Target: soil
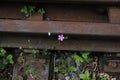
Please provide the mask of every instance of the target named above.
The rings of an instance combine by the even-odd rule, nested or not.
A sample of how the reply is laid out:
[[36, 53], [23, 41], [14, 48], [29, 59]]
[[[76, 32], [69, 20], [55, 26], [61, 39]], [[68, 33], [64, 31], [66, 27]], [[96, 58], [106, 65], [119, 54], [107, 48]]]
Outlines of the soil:
[[13, 70], [13, 66], [9, 65], [7, 65], [4, 69], [0, 69], [0, 80], [12, 80]]

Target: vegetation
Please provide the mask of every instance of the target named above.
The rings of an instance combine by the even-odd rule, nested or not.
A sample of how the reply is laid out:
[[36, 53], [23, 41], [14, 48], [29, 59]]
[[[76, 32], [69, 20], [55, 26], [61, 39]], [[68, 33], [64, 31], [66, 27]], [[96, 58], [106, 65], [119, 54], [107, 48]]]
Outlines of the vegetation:
[[87, 70], [83, 73], [82, 73], [79, 75], [80, 79], [85, 80], [97, 80], [94, 78], [90, 78], [90, 74], [88, 70]]
[[32, 15], [35, 11], [35, 8], [37, 7], [33, 6], [24, 6], [21, 10], [21, 12], [25, 14], [26, 17], [28, 17]]
[[11, 54], [7, 54], [6, 50], [2, 48], [0, 48], [0, 59], [1, 57], [0, 62], [0, 69], [4, 69], [6, 65], [7, 66], [9, 64], [14, 64], [13, 55]]
[[[26, 17], [32, 16], [36, 11], [37, 7], [36, 9], [36, 6], [24, 6], [21, 10], [22, 13], [25, 14]], [[43, 14], [41, 15], [45, 14], [45, 12], [44, 8], [40, 8], [39, 10], [38, 8], [38, 13]]]

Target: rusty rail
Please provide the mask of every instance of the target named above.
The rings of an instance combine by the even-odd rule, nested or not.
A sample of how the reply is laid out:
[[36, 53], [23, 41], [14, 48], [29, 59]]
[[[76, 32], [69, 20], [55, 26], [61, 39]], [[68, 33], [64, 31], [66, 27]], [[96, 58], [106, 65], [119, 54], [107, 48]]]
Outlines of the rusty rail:
[[85, 38], [84, 38], [79, 35], [80, 36], [76, 36], [79, 38], [74, 38], [69, 35], [67, 35], [68, 37], [68, 39], [63, 41], [61, 45], [58, 45], [57, 40], [57, 36], [44, 36], [41, 34], [29, 34], [27, 35], [23, 33], [21, 34], [12, 33], [14, 34], [7, 33], [9, 34], [5, 33], [5, 34], [0, 33], [1, 38], [0, 39], [0, 47], [16, 48], [19, 48], [20, 46], [24, 48], [29, 48], [29, 44], [28, 39], [30, 42], [32, 43], [30, 43], [32, 47], [39, 49], [45, 48], [49, 48], [51, 46], [56, 46], [55, 50], [65, 50], [80, 51], [90, 51], [105, 52], [120, 52], [120, 40], [115, 40], [107, 39], [109, 40], [105, 39], [97, 38], [93, 39], [93, 37]]
[[45, 32], [45, 34], [49, 32], [56, 34], [61, 33], [66, 34], [81, 35], [91, 35], [95, 36], [93, 35], [102, 36], [118, 36], [119, 38], [120, 34], [120, 24], [116, 24], [104, 23], [95, 23], [79, 22], [70, 22], [54, 21], [34, 21], [18, 20], [0, 20], [0, 32], [13, 32], [22, 33], [20, 32], [27, 33], [40, 33], [44, 34]]
[[[10, 47], [17, 48], [21, 46], [25, 48], [27, 48], [29, 47], [28, 42], [28, 40], [30, 40], [33, 47], [38, 48], [42, 48], [49, 47], [52, 45], [56, 45], [56, 47], [57, 50], [74, 50], [79, 51], [77, 50], [88, 51], [109, 52], [120, 52], [120, 38], [119, 40], [120, 34], [120, 24], [101, 23], [88, 23], [78, 22], [74, 22], [50, 21], [35, 21], [17, 20], [0, 20], [0, 37], [1, 35], [0, 42], [0, 47]], [[57, 45], [56, 44], [57, 36], [54, 34], [60, 34], [58, 33], [62, 33], [68, 36], [68, 39], [63, 42], [62, 45]], [[48, 36], [48, 32], [51, 32], [51, 36]], [[70, 35], [74, 35], [75, 36], [72, 36]], [[82, 37], [85, 36], [87, 37]]]

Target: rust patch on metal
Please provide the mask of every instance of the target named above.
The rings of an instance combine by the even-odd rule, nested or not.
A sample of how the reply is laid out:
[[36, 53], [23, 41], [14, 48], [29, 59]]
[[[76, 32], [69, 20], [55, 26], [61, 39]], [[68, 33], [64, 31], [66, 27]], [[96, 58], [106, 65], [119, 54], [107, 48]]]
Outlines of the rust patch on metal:
[[109, 18], [111, 23], [120, 23], [120, 7], [110, 7], [109, 10]]
[[[108, 22], [108, 18], [106, 13], [102, 12], [104, 13], [99, 12], [97, 8], [98, 7], [92, 6], [87, 6], [73, 5], [55, 5], [53, 6], [49, 5], [45, 8], [46, 10], [46, 16], [47, 14], [46, 19], [47, 21], [49, 17], [49, 20], [58, 21], [74, 21], [79, 22], [77, 21], [84, 22]], [[106, 11], [107, 13], [107, 8]]]
[[[35, 49], [39, 49], [48, 48], [51, 46], [56, 46], [55, 49], [58, 50], [70, 50], [81, 51], [79, 50], [86, 51], [90, 51], [105, 52], [120, 52], [120, 41], [118, 40], [110, 40], [112, 39], [104, 40], [103, 38], [103, 40], [100, 38], [92, 39], [92, 37], [88, 38], [90, 39], [86, 38], [73, 38], [70, 36], [69, 35], [69, 39], [62, 41], [64, 42], [60, 45], [56, 45], [58, 44], [56, 42], [57, 38], [55, 35], [54, 38], [49, 36], [43, 37], [40, 33], [39, 36], [36, 36], [36, 34], [30, 35], [32, 34], [28, 35], [23, 34], [19, 35], [18, 34], [14, 35], [7, 34], [5, 35], [0, 35], [2, 36], [0, 40], [0, 47], [4, 47], [19, 48], [20, 46], [24, 48], [29, 48], [29, 45], [28, 40], [32, 41], [31, 42], [31, 46], [35, 48]], [[81, 37], [80, 35], [79, 37]]]
[[102, 59], [103, 70], [106, 72], [119, 73], [120, 73], [120, 57], [116, 56], [118, 55], [116, 54], [108, 53], [110, 54], [104, 54], [104, 57]]
[[23, 6], [24, 5], [14, 4], [9, 5], [11, 4], [6, 4], [2, 3], [4, 4], [0, 4], [0, 18], [5, 19], [25, 19], [24, 13], [23, 15], [21, 12], [21, 10]]

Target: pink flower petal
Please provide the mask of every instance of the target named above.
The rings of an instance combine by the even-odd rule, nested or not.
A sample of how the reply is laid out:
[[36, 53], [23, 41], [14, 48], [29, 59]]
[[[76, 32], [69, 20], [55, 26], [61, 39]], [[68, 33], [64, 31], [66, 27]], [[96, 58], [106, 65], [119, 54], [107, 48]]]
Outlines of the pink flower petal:
[[59, 34], [61, 35], [58, 35], [58, 39], [59, 41], [63, 41], [64, 39], [64, 38], [63, 34]]

